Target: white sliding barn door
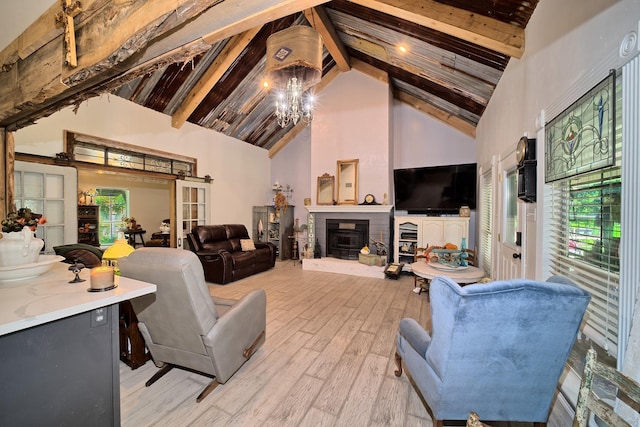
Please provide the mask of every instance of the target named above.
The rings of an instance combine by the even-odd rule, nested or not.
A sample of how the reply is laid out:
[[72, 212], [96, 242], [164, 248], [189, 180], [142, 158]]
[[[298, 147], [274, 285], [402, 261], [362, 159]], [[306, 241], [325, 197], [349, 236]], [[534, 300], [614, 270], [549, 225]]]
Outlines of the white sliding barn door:
[[175, 229], [177, 234], [176, 245], [179, 248], [189, 249], [185, 238], [194, 226], [210, 224], [211, 212], [211, 184], [178, 179], [176, 182], [176, 224]]
[[37, 227], [36, 236], [43, 239], [45, 243], [44, 251], [48, 254], [54, 253], [53, 247], [77, 242], [77, 205], [78, 201], [77, 188], [77, 172], [76, 168], [15, 161], [14, 177], [15, 181], [14, 190], [16, 208], [26, 207], [37, 213], [42, 214], [47, 218], [47, 223]]

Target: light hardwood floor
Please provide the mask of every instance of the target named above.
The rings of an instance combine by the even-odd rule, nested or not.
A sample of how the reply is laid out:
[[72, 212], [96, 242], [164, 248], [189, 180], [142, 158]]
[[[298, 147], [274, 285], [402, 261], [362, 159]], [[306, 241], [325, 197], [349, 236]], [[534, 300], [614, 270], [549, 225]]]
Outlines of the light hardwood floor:
[[300, 263], [287, 261], [277, 263], [274, 269], [225, 286], [210, 285], [211, 293], [219, 297], [239, 298], [253, 288], [264, 288], [267, 294], [267, 321], [266, 342], [240, 370], [225, 384], [219, 386], [199, 404], [195, 400], [198, 393], [210, 382], [209, 378], [176, 368], [147, 389], [143, 384], [157, 369], [151, 361], [134, 371], [121, 362], [121, 418], [123, 426], [312, 426], [428, 426], [433, 424], [404, 373], [399, 379], [394, 374], [395, 336], [399, 320], [404, 317], [416, 318], [424, 327], [429, 327], [430, 317], [427, 295], [413, 293], [413, 278], [405, 275], [398, 280], [364, 278], [330, 273], [303, 271]]

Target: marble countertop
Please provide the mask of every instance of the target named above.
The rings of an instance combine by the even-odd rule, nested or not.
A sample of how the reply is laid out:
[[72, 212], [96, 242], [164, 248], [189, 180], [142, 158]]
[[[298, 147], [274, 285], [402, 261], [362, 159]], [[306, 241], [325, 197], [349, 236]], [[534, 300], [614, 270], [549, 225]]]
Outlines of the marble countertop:
[[80, 273], [80, 277], [86, 281], [77, 283], [69, 283], [74, 277], [73, 273], [68, 270], [69, 264], [58, 262], [49, 271], [37, 277], [23, 280], [0, 282], [0, 336], [63, 318], [102, 307], [147, 294], [156, 292], [156, 285], [128, 278], [116, 276], [117, 287], [112, 290], [101, 292], [88, 292], [90, 269], [83, 269]]

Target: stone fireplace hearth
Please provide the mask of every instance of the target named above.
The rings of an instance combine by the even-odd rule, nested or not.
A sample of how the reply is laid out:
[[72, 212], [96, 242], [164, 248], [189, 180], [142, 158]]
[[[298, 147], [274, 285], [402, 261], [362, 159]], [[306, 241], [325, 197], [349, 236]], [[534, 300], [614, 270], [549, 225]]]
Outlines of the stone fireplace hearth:
[[393, 219], [392, 213], [393, 205], [335, 205], [331, 206], [307, 206], [308, 213], [314, 215], [315, 238], [318, 242], [321, 250], [321, 259], [303, 259], [303, 268], [308, 269], [361, 276], [384, 278], [383, 267], [368, 266], [358, 263], [357, 252], [354, 258], [347, 260], [327, 257], [327, 220], [335, 220], [339, 222], [360, 221], [368, 221], [369, 227], [369, 240], [366, 244], [370, 247], [372, 253], [377, 253], [371, 239], [382, 241], [387, 246], [388, 254], [391, 249], [391, 243], [390, 239]]

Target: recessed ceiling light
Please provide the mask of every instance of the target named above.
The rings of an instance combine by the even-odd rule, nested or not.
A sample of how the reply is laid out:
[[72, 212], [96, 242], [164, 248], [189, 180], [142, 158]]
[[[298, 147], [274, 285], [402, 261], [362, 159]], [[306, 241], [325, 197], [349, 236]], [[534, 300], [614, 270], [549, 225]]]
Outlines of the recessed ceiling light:
[[400, 45], [398, 48], [399, 51], [404, 54], [405, 53], [409, 52], [408, 51], [407, 47], [403, 45]]

